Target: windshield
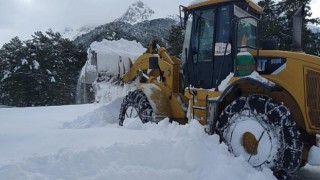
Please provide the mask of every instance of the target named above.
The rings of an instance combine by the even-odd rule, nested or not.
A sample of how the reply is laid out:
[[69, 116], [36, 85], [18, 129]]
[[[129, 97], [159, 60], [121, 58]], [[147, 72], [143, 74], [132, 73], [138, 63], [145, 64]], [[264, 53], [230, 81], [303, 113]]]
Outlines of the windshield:
[[194, 16], [194, 21], [195, 21], [193, 29], [192, 40], [192, 49], [193, 61], [195, 62], [208, 61], [212, 61], [213, 53], [214, 30], [215, 30], [214, 23], [215, 16], [215, 12], [212, 8], [208, 10], [203, 10], [195, 11]]

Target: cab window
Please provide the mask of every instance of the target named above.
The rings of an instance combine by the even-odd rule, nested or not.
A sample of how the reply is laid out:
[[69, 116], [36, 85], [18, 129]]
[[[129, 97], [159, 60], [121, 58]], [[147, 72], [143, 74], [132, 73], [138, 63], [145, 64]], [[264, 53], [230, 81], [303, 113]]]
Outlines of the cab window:
[[250, 14], [239, 7], [235, 5], [234, 6], [234, 13], [236, 17], [247, 17], [249, 18], [241, 19], [238, 23], [237, 42], [238, 47], [243, 46], [257, 47], [257, 43], [256, 45], [257, 39], [257, 22], [254, 18], [250, 18], [251, 15]]
[[212, 61], [213, 55], [213, 42], [215, 26], [214, 27], [215, 11], [214, 9], [211, 9], [207, 10], [203, 10], [195, 11], [194, 16], [194, 22], [192, 41], [192, 52], [193, 62], [195, 62]]
[[219, 9], [219, 29], [217, 38], [217, 42], [222, 42], [227, 43], [228, 41], [229, 36], [230, 22], [231, 22], [230, 17], [230, 6], [224, 6], [220, 8]]
[[237, 41], [238, 43], [238, 47], [243, 46], [249, 46], [254, 48], [258, 46], [256, 46], [257, 32], [257, 22], [253, 19], [249, 18], [247, 19], [242, 19], [238, 24], [238, 32], [237, 37], [238, 37]]

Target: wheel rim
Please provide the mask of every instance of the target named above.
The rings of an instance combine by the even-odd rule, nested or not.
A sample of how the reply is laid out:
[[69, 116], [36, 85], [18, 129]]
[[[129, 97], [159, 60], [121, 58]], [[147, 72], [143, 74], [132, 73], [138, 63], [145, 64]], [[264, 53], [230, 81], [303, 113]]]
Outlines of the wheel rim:
[[[252, 166], [257, 167], [264, 163], [274, 154], [273, 149], [273, 144], [274, 140], [273, 136], [270, 131], [263, 126], [260, 122], [258, 118], [254, 117], [250, 117], [246, 115], [239, 115], [234, 122], [225, 133], [224, 135], [226, 142], [228, 145], [230, 150], [237, 156], [243, 156]], [[249, 141], [249, 144], [244, 143], [244, 141]]]
[[133, 106], [129, 106], [126, 110], [125, 115], [126, 118], [135, 118], [139, 116], [137, 115], [139, 115], [137, 110]]

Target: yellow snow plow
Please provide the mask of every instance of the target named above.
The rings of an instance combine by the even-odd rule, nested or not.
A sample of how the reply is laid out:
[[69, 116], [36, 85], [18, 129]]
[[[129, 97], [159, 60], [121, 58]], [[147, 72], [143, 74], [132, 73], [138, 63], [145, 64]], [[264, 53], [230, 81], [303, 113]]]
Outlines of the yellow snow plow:
[[185, 29], [185, 36], [181, 60], [169, 55], [165, 48], [159, 46], [156, 40], [151, 41], [145, 53], [140, 56], [121, 78], [126, 83], [139, 78], [137, 90], [128, 93], [121, 106], [119, 118], [119, 125], [123, 125], [126, 119], [139, 117], [143, 123], [150, 122], [159, 122], [166, 117], [181, 124], [185, 124], [192, 120], [198, 120], [209, 134], [218, 134], [222, 141], [226, 143], [230, 151], [237, 156], [243, 155], [254, 168], [269, 167], [278, 179], [284, 179], [295, 172], [307, 162], [313, 165], [320, 165], [320, 161], [309, 161], [314, 157], [319, 157], [320, 151], [317, 145], [316, 135], [320, 133], [320, 58], [302, 52], [301, 45], [301, 20], [304, 11], [302, 6], [296, 13], [294, 21], [293, 52], [279, 51], [273, 42], [259, 42], [265, 46], [259, 47], [258, 23], [263, 10], [251, 0], [204, 0], [186, 7], [180, 6], [180, 14], [184, 14], [182, 25]]

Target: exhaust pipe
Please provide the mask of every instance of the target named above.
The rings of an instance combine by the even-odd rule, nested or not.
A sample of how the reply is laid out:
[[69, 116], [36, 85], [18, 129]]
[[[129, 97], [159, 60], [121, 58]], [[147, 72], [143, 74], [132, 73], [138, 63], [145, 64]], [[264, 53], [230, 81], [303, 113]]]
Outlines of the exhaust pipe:
[[293, 32], [292, 47], [292, 51], [297, 52], [302, 52], [302, 24], [303, 18], [305, 15], [305, 5], [302, 5], [295, 13], [293, 16]]

